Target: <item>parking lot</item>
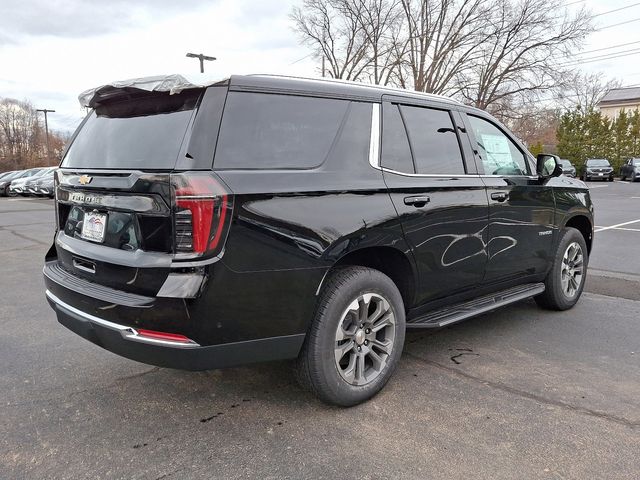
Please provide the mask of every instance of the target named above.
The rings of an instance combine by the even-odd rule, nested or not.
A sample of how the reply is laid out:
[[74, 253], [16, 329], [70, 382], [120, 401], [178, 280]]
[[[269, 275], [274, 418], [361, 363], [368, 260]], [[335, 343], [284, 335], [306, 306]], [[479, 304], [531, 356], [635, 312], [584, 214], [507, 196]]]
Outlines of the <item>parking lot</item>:
[[368, 403], [349, 409], [327, 407], [297, 387], [287, 362], [195, 373], [151, 367], [121, 358], [97, 347], [60, 326], [45, 300], [41, 268], [53, 235], [53, 204], [51, 200], [0, 198], [0, 244], [2, 307], [0, 311], [0, 479], [89, 478], [449, 478], [636, 479], [640, 470], [640, 182], [590, 183], [596, 210], [596, 237], [584, 296], [574, 309], [562, 313], [542, 311], [531, 300], [434, 332], [409, 333], [399, 369], [383, 392]]

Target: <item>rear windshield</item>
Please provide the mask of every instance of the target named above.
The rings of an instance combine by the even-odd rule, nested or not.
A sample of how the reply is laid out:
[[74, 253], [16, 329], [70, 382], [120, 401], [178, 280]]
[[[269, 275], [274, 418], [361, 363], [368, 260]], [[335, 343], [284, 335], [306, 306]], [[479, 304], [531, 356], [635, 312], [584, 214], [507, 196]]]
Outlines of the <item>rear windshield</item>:
[[591, 160], [587, 160], [587, 165], [592, 166], [602, 167], [606, 167], [610, 166], [608, 160], [604, 159], [589, 159]]
[[110, 169], [174, 169], [187, 128], [201, 92], [192, 90], [175, 95], [163, 94], [100, 106], [94, 110], [79, 131], [62, 162], [62, 167]]

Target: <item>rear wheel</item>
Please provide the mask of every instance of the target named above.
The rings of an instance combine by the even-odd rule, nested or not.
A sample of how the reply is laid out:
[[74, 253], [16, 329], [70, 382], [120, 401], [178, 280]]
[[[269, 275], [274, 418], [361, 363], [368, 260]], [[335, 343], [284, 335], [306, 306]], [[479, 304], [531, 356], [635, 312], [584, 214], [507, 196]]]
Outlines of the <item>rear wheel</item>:
[[579, 299], [583, 290], [587, 272], [588, 258], [586, 243], [583, 236], [577, 229], [569, 227], [562, 231], [552, 267], [545, 280], [545, 292], [535, 297], [536, 302], [542, 307], [555, 310], [566, 310], [574, 306]]
[[301, 384], [309, 389], [326, 403], [342, 406], [352, 406], [369, 399], [381, 390], [390, 378], [401, 356], [405, 333], [405, 314], [402, 298], [396, 286], [390, 278], [376, 270], [363, 267], [345, 267], [337, 270], [332, 274], [322, 292], [313, 322], [297, 361], [297, 375]]

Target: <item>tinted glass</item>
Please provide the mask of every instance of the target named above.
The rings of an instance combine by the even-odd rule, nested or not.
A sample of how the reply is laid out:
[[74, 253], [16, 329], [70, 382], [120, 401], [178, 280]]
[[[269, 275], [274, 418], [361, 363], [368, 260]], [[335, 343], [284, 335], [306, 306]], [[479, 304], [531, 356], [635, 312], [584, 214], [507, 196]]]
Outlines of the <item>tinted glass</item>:
[[417, 107], [402, 106], [401, 109], [408, 133], [417, 173], [426, 174], [465, 174], [462, 156], [455, 129], [448, 111]]
[[351, 102], [348, 111], [347, 115], [333, 144], [329, 158], [332, 165], [338, 165], [341, 171], [347, 173], [351, 170], [360, 171], [363, 165], [368, 165], [369, 159], [372, 107], [372, 103], [356, 102]]
[[483, 163], [485, 174], [494, 175], [528, 175], [527, 163], [525, 156], [511, 139], [502, 132], [498, 127], [487, 121], [481, 118], [469, 115], [468, 118], [474, 133], [478, 146], [478, 151]]
[[199, 92], [187, 91], [177, 95], [160, 95], [98, 107], [90, 116], [81, 128], [69, 149], [62, 163], [62, 167], [93, 168], [104, 168], [173, 169], [175, 165], [188, 125], [199, 96]]
[[407, 173], [415, 173], [411, 152], [406, 131], [397, 105], [384, 105], [383, 112], [382, 155], [381, 166], [395, 171]]
[[317, 167], [325, 161], [338, 132], [349, 105], [349, 101], [286, 95], [230, 92], [227, 97], [214, 164], [215, 168], [254, 169], [294, 168], [310, 168]]
[[607, 159], [590, 159], [585, 163], [589, 166], [596, 167], [609, 167], [610, 165]]

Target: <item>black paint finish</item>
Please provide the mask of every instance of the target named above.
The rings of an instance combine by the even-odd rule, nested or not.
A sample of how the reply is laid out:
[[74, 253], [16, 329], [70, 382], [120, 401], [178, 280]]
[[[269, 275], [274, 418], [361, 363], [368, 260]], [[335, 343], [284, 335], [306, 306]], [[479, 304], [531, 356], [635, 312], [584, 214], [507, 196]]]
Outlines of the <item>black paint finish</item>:
[[[328, 273], [338, 264], [392, 258], [408, 265], [403, 295], [409, 319], [448, 304], [545, 278], [560, 227], [581, 224], [587, 235], [593, 230], [593, 210], [585, 184], [565, 177], [542, 180], [532, 176], [485, 175], [479, 170], [463, 114], [470, 109], [447, 100], [388, 91], [371, 87], [265, 77], [231, 77], [228, 86], [211, 87], [204, 94], [182, 146], [176, 170], [212, 169], [234, 197], [232, 217], [224, 249], [219, 256], [205, 260], [182, 261], [173, 255], [173, 194], [168, 171], [81, 169], [62, 168], [58, 173], [57, 240], [47, 256], [48, 266], [63, 269], [67, 274], [45, 276], [46, 288], [73, 308], [121, 325], [184, 335], [205, 347], [224, 346], [209, 363], [204, 358], [186, 360], [181, 352], [173, 365], [179, 368], [208, 368], [243, 363], [238, 351], [246, 352], [256, 345], [262, 350], [253, 360], [295, 357], [313, 316], [318, 294]], [[228, 92], [264, 92], [273, 95], [301, 95], [346, 100], [348, 107], [324, 161], [315, 168], [251, 169], [215, 168], [215, 153], [219, 132], [225, 132], [224, 107]], [[372, 109], [386, 100], [449, 109], [456, 134], [466, 174], [421, 176], [388, 171], [370, 163]], [[118, 247], [124, 240], [120, 231], [111, 245], [94, 244], [74, 237], [73, 228], [64, 233], [72, 208], [105, 210], [135, 225], [139, 246], [131, 251]], [[89, 339], [127, 357], [172, 367], [171, 355], [124, 341], [115, 344], [109, 332], [97, 333], [56, 306], [61, 323]], [[158, 296], [170, 274], [183, 274], [195, 281], [182, 298], [174, 285], [175, 297]], [[134, 296], [118, 304], [112, 291], [151, 298], [150, 304], [137, 305]], [[109, 200], [109, 207], [92, 204], [97, 197]], [[81, 174], [91, 175], [91, 182], [83, 186], [79, 182]], [[265, 354], [264, 348], [278, 348], [282, 350]], [[73, 197], [73, 192], [84, 192], [88, 197]], [[81, 267], [95, 265], [95, 274]], [[69, 274], [83, 281], [65, 281]]]

